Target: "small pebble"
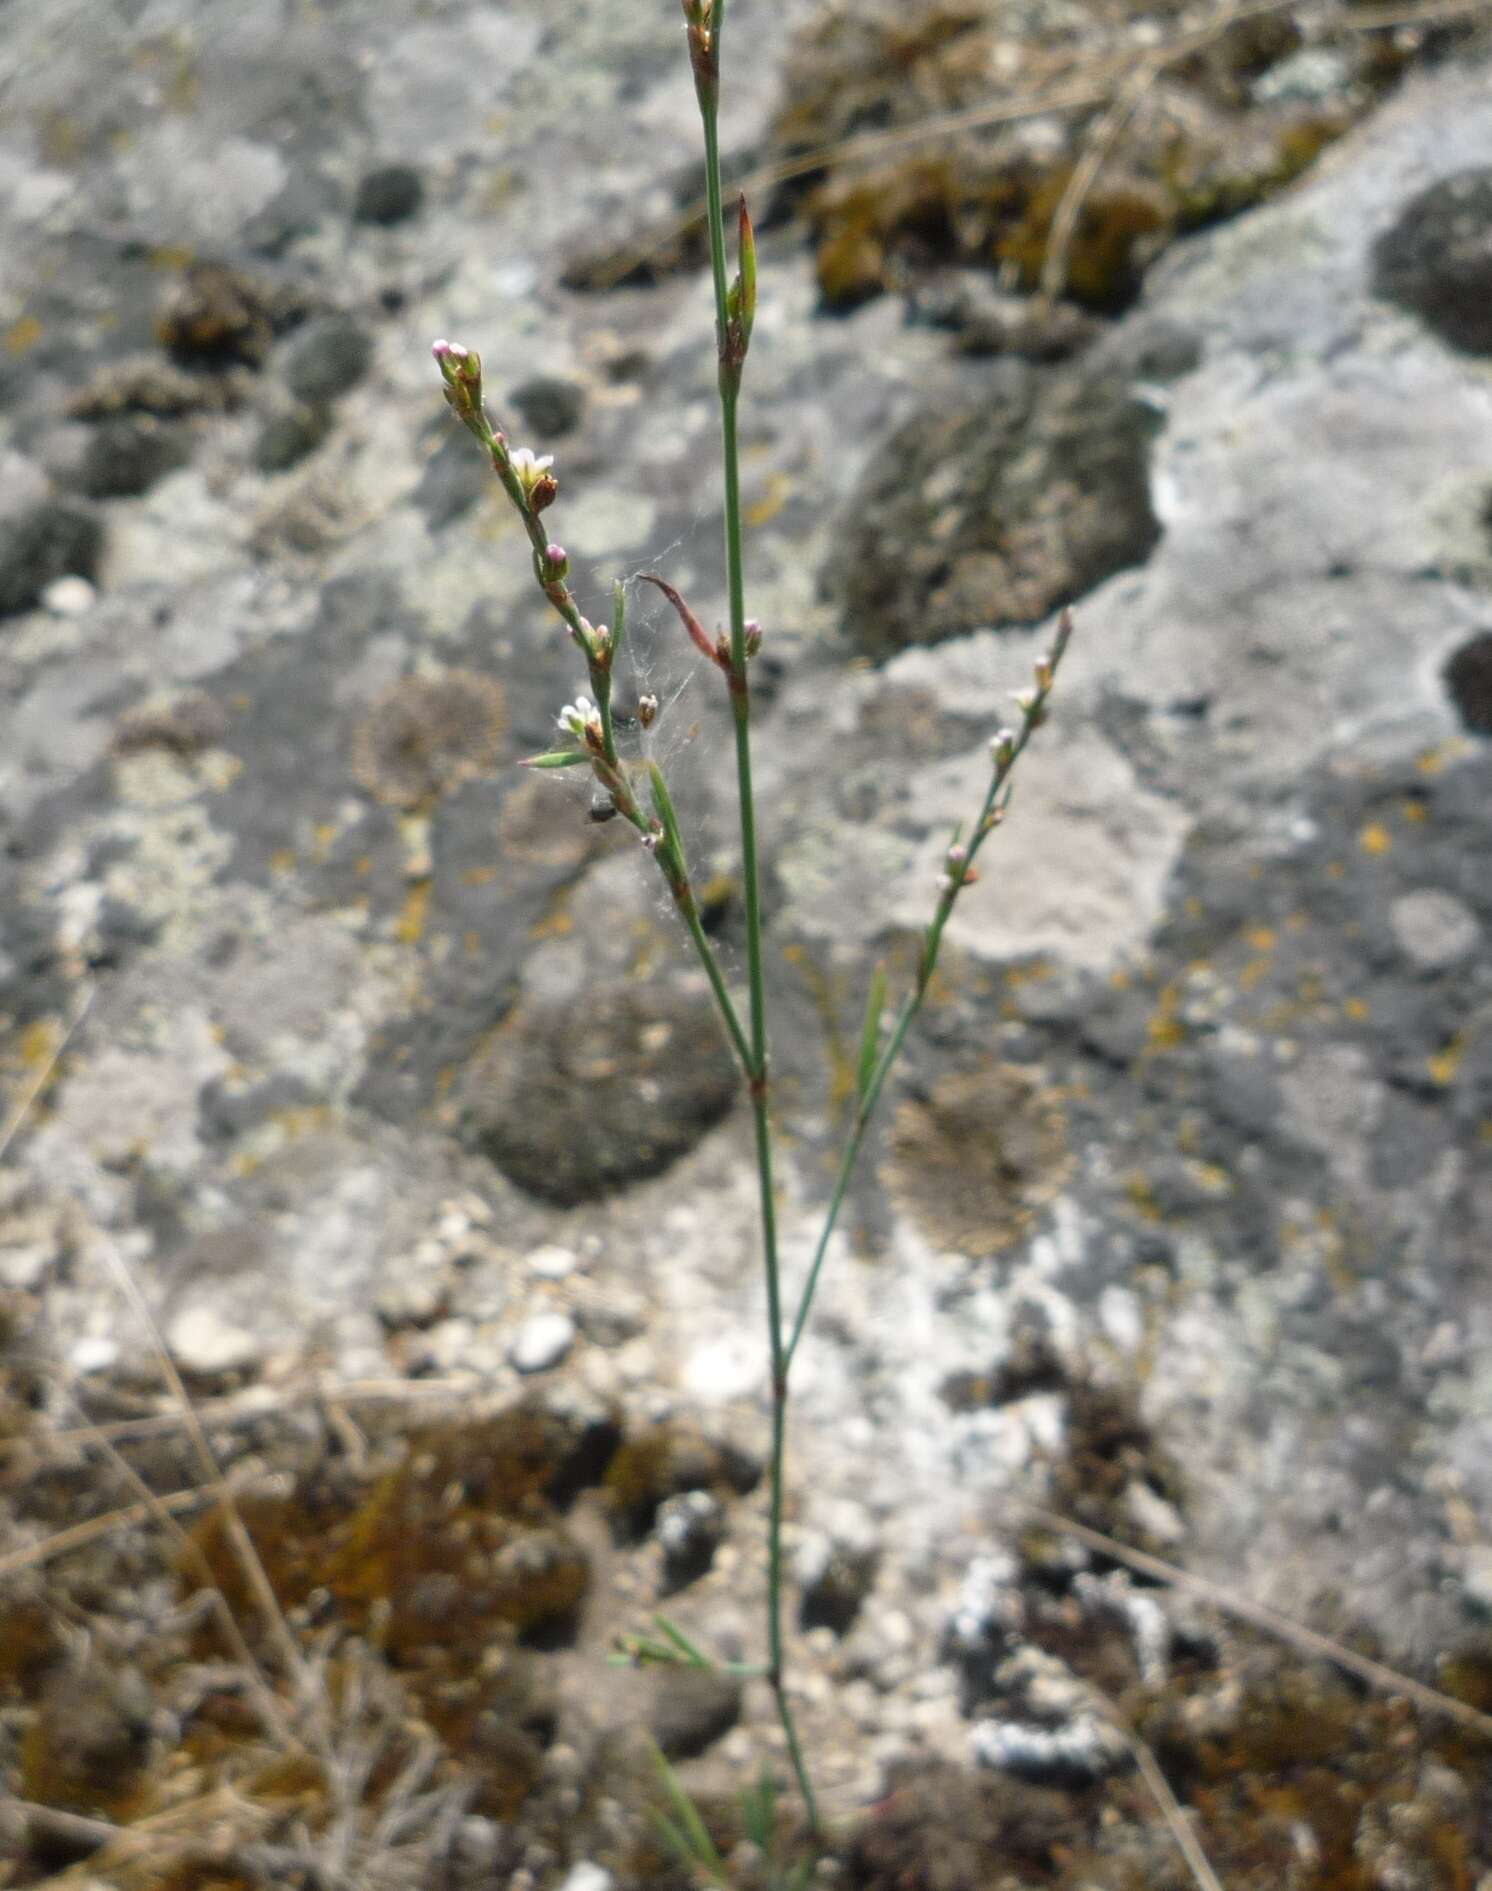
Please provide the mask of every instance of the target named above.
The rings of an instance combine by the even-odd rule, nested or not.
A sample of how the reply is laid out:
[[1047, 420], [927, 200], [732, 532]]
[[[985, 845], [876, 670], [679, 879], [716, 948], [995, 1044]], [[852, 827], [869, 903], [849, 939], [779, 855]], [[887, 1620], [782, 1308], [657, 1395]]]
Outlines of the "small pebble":
[[80, 1339], [68, 1351], [68, 1362], [72, 1369], [79, 1374], [89, 1374], [108, 1370], [118, 1361], [120, 1349], [116, 1341], [104, 1336], [88, 1336]]
[[82, 617], [93, 607], [97, 596], [95, 588], [87, 579], [74, 573], [56, 578], [47, 585], [42, 594], [43, 607], [52, 615], [68, 618]]
[[171, 1352], [179, 1364], [187, 1371], [210, 1375], [228, 1372], [247, 1367], [259, 1357], [261, 1348], [255, 1337], [245, 1329], [230, 1322], [209, 1305], [200, 1304], [184, 1309], [172, 1323], [167, 1336]]
[[556, 1245], [545, 1245], [530, 1253], [527, 1260], [528, 1270], [538, 1279], [550, 1281], [560, 1281], [569, 1277], [575, 1270], [578, 1264], [576, 1255], [569, 1249]]
[[546, 1312], [535, 1315], [525, 1322], [515, 1335], [509, 1349], [509, 1361], [519, 1373], [532, 1374], [548, 1370], [558, 1365], [570, 1351], [576, 1338], [576, 1327], [569, 1315], [561, 1312]]
[[573, 1867], [559, 1887], [559, 1891], [612, 1891], [615, 1882], [611, 1873], [602, 1867], [589, 1862], [583, 1862]]

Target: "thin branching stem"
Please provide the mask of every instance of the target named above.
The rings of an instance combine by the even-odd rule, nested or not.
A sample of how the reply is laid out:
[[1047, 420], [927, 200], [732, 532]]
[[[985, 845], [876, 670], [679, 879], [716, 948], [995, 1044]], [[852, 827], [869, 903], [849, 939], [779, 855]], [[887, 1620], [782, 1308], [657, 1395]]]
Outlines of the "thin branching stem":
[[921, 1009], [937, 965], [944, 931], [962, 887], [969, 881], [977, 853], [999, 824], [1008, 801], [1010, 778], [1037, 728], [1045, 721], [1046, 705], [1071, 635], [1071, 619], [1064, 613], [1051, 657], [1044, 660], [1044, 679], [1025, 701], [1020, 729], [996, 758], [991, 779], [957, 871], [950, 872], [933, 918], [923, 938], [913, 985], [902, 1002], [885, 1045], [857, 1101], [824, 1222], [805, 1281], [785, 1351], [785, 1370], [790, 1368], [811, 1312], [822, 1267], [866, 1134], [886, 1080]]
[[768, 1680], [811, 1827], [820, 1828], [817, 1804], [787, 1690], [783, 1626], [783, 1526], [787, 1403], [787, 1356], [784, 1338], [773, 1173], [760, 883], [752, 776], [737, 415], [741, 360], [732, 356], [718, 129], [718, 75], [726, 0], [716, 0], [710, 20], [712, 73], [696, 72], [705, 153], [707, 216], [718, 342], [731, 688], [737, 770], [746, 930], [751, 1060], [749, 1069], [759, 1186], [772, 1394], [768, 1554]]

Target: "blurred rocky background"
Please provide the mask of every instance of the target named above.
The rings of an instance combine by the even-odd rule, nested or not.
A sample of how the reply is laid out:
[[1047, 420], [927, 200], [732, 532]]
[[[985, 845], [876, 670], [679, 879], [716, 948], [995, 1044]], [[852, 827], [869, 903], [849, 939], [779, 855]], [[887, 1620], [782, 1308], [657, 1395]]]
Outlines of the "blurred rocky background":
[[[761, 299], [744, 405], [750, 607], [765, 625], [759, 729], [787, 1266], [805, 1266], [846, 1118], [864, 988], [878, 960], [905, 976], [949, 831], [982, 792], [989, 738], [1066, 602], [1080, 625], [1058, 696], [868, 1151], [802, 1358], [792, 1449], [792, 1610], [806, 1734], [837, 1835], [819, 1881], [903, 1891], [1048, 1885], [1162, 1891], [1196, 1882], [1145, 1769], [1152, 1756], [1228, 1891], [1488, 1891], [1492, 1853], [1492, 43], [1476, 5], [1136, 7], [1113, 0], [731, 0], [724, 143], [761, 228]], [[677, 9], [665, 0], [9, 0], [0, 11], [0, 1047], [7, 1095], [0, 1217], [0, 1882], [243, 1891], [266, 1885], [683, 1887], [651, 1831], [643, 1727], [683, 1766], [727, 1852], [741, 1837], [732, 1795], [776, 1749], [767, 1702], [732, 1680], [608, 1669], [605, 1651], [660, 1607], [732, 1659], [759, 1653], [765, 1352], [749, 1142], [730, 1062], [647, 862], [570, 787], [517, 772], [582, 680], [482, 458], [446, 415], [427, 348], [441, 334], [482, 350], [494, 412], [560, 474], [553, 521], [595, 619], [615, 577], [660, 568], [712, 623], [723, 611], [710, 302], [700, 264], [697, 128]], [[726, 714], [664, 606], [636, 587], [630, 688], [662, 696], [656, 729], [727, 963], [742, 964]], [[137, 1280], [230, 1475], [320, 1702], [286, 1730], [203, 1594], [212, 1579], [254, 1658], [288, 1701], [287, 1657], [245, 1580], [120, 1272]], [[1118, 1549], [1125, 1545], [1336, 1639], [1355, 1669], [1306, 1652]], [[1378, 1660], [1450, 1705], [1364, 1677]]]

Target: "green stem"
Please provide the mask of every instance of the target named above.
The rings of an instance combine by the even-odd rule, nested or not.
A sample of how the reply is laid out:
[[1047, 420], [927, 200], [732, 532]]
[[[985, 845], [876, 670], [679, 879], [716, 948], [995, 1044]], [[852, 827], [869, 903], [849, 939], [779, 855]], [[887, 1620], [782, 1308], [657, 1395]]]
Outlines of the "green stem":
[[[773, 1178], [761, 906], [751, 762], [737, 415], [740, 367], [726, 364], [727, 278], [716, 98], [701, 90], [699, 99], [704, 137], [709, 236], [717, 331], [731, 668], [730, 679], [734, 725], [745, 902], [751, 1050], [749, 1067], [759, 1184], [772, 1391], [772, 1433], [768, 1551], [768, 1679], [811, 1828], [820, 1829], [817, 1804], [787, 1692], [783, 1627], [783, 1527], [788, 1359], [784, 1342]], [[725, 8], [718, 0], [713, 22], [717, 62]]]
[[683, 911], [683, 916], [698, 956], [709, 979], [721, 1016], [743, 1069], [749, 1080], [752, 1067], [751, 1049], [723, 976], [717, 956], [705, 933], [695, 904], [691, 900], [689, 908]]

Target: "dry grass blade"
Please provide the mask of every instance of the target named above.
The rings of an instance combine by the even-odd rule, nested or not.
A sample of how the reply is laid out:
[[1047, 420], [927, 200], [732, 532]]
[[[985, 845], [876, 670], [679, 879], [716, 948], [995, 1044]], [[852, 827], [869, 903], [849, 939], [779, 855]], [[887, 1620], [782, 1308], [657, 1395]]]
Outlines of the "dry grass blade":
[[1128, 1545], [1012, 1492], [1003, 1499], [1038, 1525], [1071, 1538], [1132, 1570], [1209, 1601], [1220, 1610], [1305, 1652], [1329, 1661], [1381, 1693], [1402, 1696], [1428, 1712], [1439, 1713], [1492, 1740], [1492, 1715], [1405, 1675], [1236, 1592]]
[[[194, 1567], [212, 1604], [234, 1659], [240, 1665], [253, 1694], [261, 1718], [271, 1738], [291, 1750], [303, 1750], [302, 1744], [291, 1730], [270, 1683], [250, 1649], [239, 1622], [215, 1582], [213, 1573], [199, 1545], [181, 1529], [172, 1512], [114, 1445], [100, 1436], [94, 1442], [140, 1500], [138, 1508], [154, 1519], [177, 1546], [184, 1559]], [[191, 1494], [221, 1503], [228, 1494], [220, 1476], [206, 1487]]]
[[1111, 1716], [1114, 1727], [1124, 1741], [1176, 1844], [1199, 1891], [1224, 1891], [1222, 1886], [1198, 1840], [1185, 1810], [1177, 1799], [1163, 1771], [1147, 1743], [1126, 1724], [1118, 1711], [1111, 1706]]
[[204, 1480], [213, 1490], [222, 1513], [226, 1533], [259, 1610], [277, 1646], [284, 1669], [308, 1707], [314, 1702], [306, 1665], [262, 1563], [155, 1318], [126, 1259], [112, 1240], [101, 1234], [96, 1237], [110, 1271], [145, 1328], [160, 1371], [179, 1410], [189, 1440], [203, 1472]]
[[90, 1848], [91, 1856], [40, 1881], [32, 1891], [63, 1891], [63, 1887], [100, 1884], [99, 1872], [112, 1866], [119, 1870], [144, 1859], [155, 1866], [183, 1856], [210, 1854], [216, 1859], [231, 1858], [233, 1852], [260, 1834], [270, 1814], [263, 1808], [252, 1805], [230, 1787], [220, 1787], [125, 1826], [22, 1801], [13, 1801], [33, 1830]]
[[[247, 1392], [193, 1403], [199, 1422], [224, 1427], [250, 1424], [267, 1417], [334, 1401], [336, 1405], [461, 1403], [486, 1384], [478, 1374], [456, 1374], [427, 1380], [389, 1379], [352, 1380], [328, 1387], [319, 1380], [274, 1392], [257, 1387]], [[54, 1431], [44, 1438], [27, 1437], [27, 1448], [61, 1451], [91, 1444], [102, 1438], [118, 1443], [169, 1435], [182, 1429], [186, 1421], [175, 1405], [169, 1410], [83, 1427]]]
[[1069, 252], [1082, 210], [1107, 158], [1144, 97], [1173, 55], [1168, 53], [1147, 56], [1136, 67], [1107, 108], [1090, 127], [1083, 150], [1069, 178], [1052, 219], [1039, 287], [1040, 304], [1047, 310], [1060, 297], [1065, 286]]
[[213, 1490], [202, 1487], [193, 1487], [133, 1504], [60, 1530], [34, 1543], [0, 1556], [0, 1580], [54, 1560], [116, 1531], [129, 1528], [165, 1513], [174, 1518], [178, 1512], [189, 1510], [214, 1497]]

